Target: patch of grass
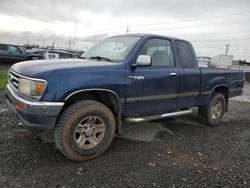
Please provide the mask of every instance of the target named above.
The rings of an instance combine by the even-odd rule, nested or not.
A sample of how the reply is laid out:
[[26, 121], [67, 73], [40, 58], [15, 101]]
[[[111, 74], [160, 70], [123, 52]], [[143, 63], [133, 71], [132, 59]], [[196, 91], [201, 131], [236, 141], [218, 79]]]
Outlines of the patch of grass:
[[7, 75], [8, 71], [6, 70], [0, 70], [0, 89], [5, 89], [8, 81], [7, 80]]

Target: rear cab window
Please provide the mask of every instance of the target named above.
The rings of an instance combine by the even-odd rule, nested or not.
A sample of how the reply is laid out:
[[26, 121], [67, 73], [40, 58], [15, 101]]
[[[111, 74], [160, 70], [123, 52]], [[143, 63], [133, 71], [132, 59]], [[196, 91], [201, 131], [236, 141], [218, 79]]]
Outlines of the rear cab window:
[[176, 43], [177, 55], [179, 59], [181, 67], [184, 68], [194, 68], [195, 66], [194, 57], [193, 59], [192, 51], [189, 44], [187, 42], [181, 41], [177, 40], [179, 41], [175, 41]]

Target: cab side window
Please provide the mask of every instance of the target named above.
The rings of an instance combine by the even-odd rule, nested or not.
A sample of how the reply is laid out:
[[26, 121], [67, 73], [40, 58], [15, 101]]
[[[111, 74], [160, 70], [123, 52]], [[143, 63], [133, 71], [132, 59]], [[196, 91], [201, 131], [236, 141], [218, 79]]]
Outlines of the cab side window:
[[182, 68], [192, 68], [196, 65], [195, 64], [192, 53], [190, 46], [185, 42], [183, 41], [176, 41], [177, 54], [179, 58], [180, 63]]
[[171, 43], [169, 40], [163, 39], [149, 39], [144, 45], [142, 49], [141, 50], [139, 55], [148, 55], [151, 57], [152, 61], [152, 66], [155, 67], [163, 67], [161, 66], [170, 67], [174, 67], [175, 65], [172, 49]]
[[15, 46], [9, 46], [9, 52], [10, 52], [14, 53], [12, 52], [17, 53], [21, 53], [20, 49], [19, 49]]

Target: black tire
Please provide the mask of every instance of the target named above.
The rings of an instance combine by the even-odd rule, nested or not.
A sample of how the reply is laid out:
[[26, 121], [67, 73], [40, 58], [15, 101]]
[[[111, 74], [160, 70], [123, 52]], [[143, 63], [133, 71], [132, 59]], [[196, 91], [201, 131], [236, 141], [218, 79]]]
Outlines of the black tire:
[[[225, 96], [220, 93], [213, 93], [209, 101], [208, 105], [200, 107], [199, 108], [198, 115], [199, 119], [202, 123], [207, 125], [210, 126], [218, 126], [220, 123], [222, 119], [225, 112], [227, 103], [226, 102]], [[221, 110], [217, 110], [221, 112], [215, 113], [214, 108], [216, 107], [213, 105], [219, 105], [217, 104], [221, 104]]]
[[[108, 148], [112, 141], [114, 137], [115, 133], [115, 121], [114, 116], [110, 109], [101, 103], [94, 101], [87, 100], [89, 101], [81, 101], [71, 105], [61, 114], [58, 121], [54, 132], [54, 136], [56, 145], [67, 158], [71, 160], [78, 161], [82, 161], [89, 160], [95, 158], [100, 155]], [[90, 128], [82, 127], [83, 126], [90, 126], [89, 120], [93, 122], [97, 120], [102, 122], [100, 124], [103, 126], [104, 132], [100, 133], [103, 136], [99, 140], [97, 145], [89, 149], [90, 144], [91, 146], [95, 145], [90, 142], [91, 141], [86, 141], [87, 137], [94, 137], [90, 135], [85, 135]], [[80, 137], [76, 139], [77, 133], [85, 138], [85, 142], [81, 142], [82, 147], [78, 146], [80, 145], [77, 141]], [[80, 133], [77, 132], [78, 129], [82, 129], [85, 133], [82, 132]], [[95, 131], [91, 134], [93, 134], [95, 139], [97, 138]], [[87, 122], [83, 125], [82, 120]], [[97, 141], [92, 143], [97, 144]], [[94, 118], [96, 120], [90, 120]]]

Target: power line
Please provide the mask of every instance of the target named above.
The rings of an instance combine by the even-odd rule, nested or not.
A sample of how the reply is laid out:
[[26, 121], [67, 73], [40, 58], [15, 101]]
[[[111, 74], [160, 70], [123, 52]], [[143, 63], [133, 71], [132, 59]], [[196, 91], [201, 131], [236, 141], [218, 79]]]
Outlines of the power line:
[[211, 40], [192, 40], [192, 42], [212, 42], [217, 41], [215, 42], [220, 41], [239, 41], [246, 40], [250, 40], [250, 38], [240, 38], [238, 39], [225, 39]]
[[[142, 30], [145, 31], [163, 31], [167, 29], [168, 29], [169, 32], [169, 28], [171, 30], [178, 28], [191, 28], [189, 27], [195, 28], [193, 27], [200, 28], [206, 28], [212, 26], [216, 26], [218, 27], [224, 25], [232, 25], [245, 24], [250, 23], [250, 20], [245, 20], [242, 22], [226, 22], [222, 23], [216, 22], [218, 23], [203, 24], [205, 23], [200, 24], [196, 24], [185, 26], [181, 25], [175, 26], [167, 26], [160, 28], [150, 28], [146, 29], [146, 28], [138, 30], [139, 29], [131, 30], [134, 32], [141, 32]], [[202, 26], [199, 26], [200, 25]]]
[[181, 23], [185, 22], [194, 21], [204, 20], [217, 18], [222, 17], [226, 17], [236, 15], [249, 14], [250, 12], [250, 11], [244, 11], [246, 12], [241, 12], [229, 14], [215, 16], [211, 17], [199, 18], [186, 19], [181, 21], [175, 21], [167, 22], [157, 23], [147, 24], [133, 25], [130, 26], [137, 26], [139, 27], [144, 26], [161, 25], [168, 24], [177, 23]]
[[236, 32], [224, 33], [226, 32], [218, 33], [219, 32], [215, 33], [193, 33], [181, 34], [179, 35], [186, 36], [196, 36], [203, 35], [201, 36], [208, 35], [212, 35], [210, 36], [219, 35], [224, 35], [222, 36], [227, 35], [242, 34], [246, 34], [244, 33], [249, 34], [250, 34], [250, 33], [249, 29], [248, 31], [240, 31]]
[[[130, 24], [131, 27], [139, 27], [146, 26], [161, 25], [168, 24], [179, 23], [183, 23], [193, 21], [207, 20], [210, 19], [226, 17], [237, 15], [250, 14], [250, 11], [246, 11], [244, 12], [240, 12], [228, 14], [215, 16], [211, 17], [199, 18], [193, 18], [180, 21], [174, 21], [158, 23], [144, 24]], [[120, 30], [125, 30], [123, 29], [127, 26], [118, 26], [120, 27], [116, 27], [112, 28], [99, 31], [98, 33], [104, 32], [108, 32]]]

